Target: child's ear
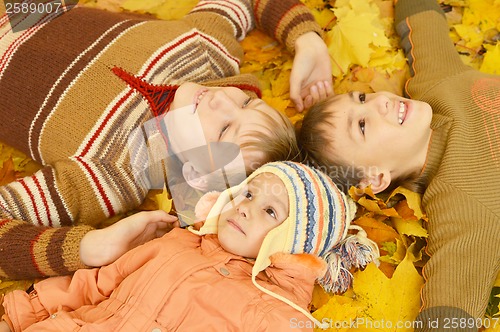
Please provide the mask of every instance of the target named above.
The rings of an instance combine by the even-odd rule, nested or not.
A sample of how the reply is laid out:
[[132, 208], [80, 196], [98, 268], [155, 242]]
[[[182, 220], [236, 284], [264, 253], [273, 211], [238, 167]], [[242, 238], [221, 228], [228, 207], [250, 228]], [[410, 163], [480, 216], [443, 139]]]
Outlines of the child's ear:
[[206, 175], [202, 175], [196, 168], [194, 164], [188, 161], [183, 164], [182, 169], [182, 174], [189, 186], [195, 189], [202, 191], [206, 191], [208, 187], [208, 183]]
[[367, 187], [370, 185], [373, 192], [375, 194], [382, 192], [390, 186], [392, 180], [390, 172], [382, 171], [380, 172], [374, 172], [369, 174], [364, 178], [360, 182], [360, 186], [363, 188]]

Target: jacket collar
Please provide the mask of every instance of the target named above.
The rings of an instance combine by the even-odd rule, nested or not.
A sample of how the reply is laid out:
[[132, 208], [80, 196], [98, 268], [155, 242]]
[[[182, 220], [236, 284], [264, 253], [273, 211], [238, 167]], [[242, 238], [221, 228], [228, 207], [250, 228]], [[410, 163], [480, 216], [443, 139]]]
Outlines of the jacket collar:
[[[258, 280], [269, 282], [276, 285], [288, 294], [295, 294], [297, 303], [302, 306], [307, 306], [311, 300], [312, 292], [316, 279], [322, 277], [326, 270], [326, 263], [318, 257], [308, 254], [290, 254], [278, 253], [271, 256], [271, 265], [263, 271], [257, 277]], [[204, 255], [214, 258], [227, 266], [232, 267], [231, 272], [234, 276], [239, 276], [251, 279], [252, 271], [254, 260], [245, 258], [241, 256], [232, 254], [224, 250], [221, 246], [215, 234], [210, 234], [202, 236], [201, 243], [201, 250]]]

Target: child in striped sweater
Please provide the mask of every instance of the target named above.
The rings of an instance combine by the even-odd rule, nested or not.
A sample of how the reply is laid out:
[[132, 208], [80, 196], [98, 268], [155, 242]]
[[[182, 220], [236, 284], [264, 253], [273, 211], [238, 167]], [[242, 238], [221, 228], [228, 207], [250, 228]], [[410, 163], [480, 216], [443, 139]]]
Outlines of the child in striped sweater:
[[[49, 13], [30, 29], [19, 31], [12, 29], [18, 22], [6, 15], [0, 16], [0, 90], [3, 98], [0, 107], [0, 139], [26, 153], [44, 166], [38, 173], [0, 188], [0, 277], [23, 278], [68, 274], [82, 267], [108, 264], [132, 247], [164, 232], [165, 223], [120, 223], [122, 237], [116, 237], [117, 230], [93, 229], [106, 218], [132, 210], [141, 203], [150, 188], [163, 185], [163, 165], [165, 146], [183, 164], [179, 172], [195, 189], [208, 189], [205, 166], [208, 158], [195, 162], [197, 146], [214, 142], [219, 144], [241, 147], [241, 167], [248, 173], [267, 161], [291, 158], [297, 153], [293, 128], [287, 119], [262, 101], [256, 79], [250, 75], [240, 75], [238, 66], [243, 54], [238, 41], [258, 25], [288, 47], [295, 55], [292, 77], [291, 94], [298, 105], [307, 105], [331, 93], [331, 80], [329, 58], [321, 37], [321, 30], [306, 7], [296, 0], [279, 1], [222, 0], [200, 2], [184, 19], [177, 21], [161, 21], [142, 16], [76, 7], [51, 20]], [[204, 133], [193, 145], [195, 125]], [[225, 165], [227, 173], [231, 175], [231, 165]], [[180, 116], [168, 117], [169, 111]]]

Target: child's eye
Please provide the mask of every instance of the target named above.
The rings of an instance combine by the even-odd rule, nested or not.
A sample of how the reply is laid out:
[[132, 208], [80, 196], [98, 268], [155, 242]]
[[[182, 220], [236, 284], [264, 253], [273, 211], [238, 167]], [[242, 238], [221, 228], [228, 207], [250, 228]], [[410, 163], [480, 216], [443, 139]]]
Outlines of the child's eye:
[[265, 211], [268, 215], [269, 214], [272, 218], [277, 219], [277, 215], [275, 211], [273, 210], [275, 209], [270, 208], [266, 208]]
[[365, 119], [361, 119], [359, 122], [359, 127], [361, 132], [364, 137], [365, 133]]
[[364, 104], [366, 99], [366, 94], [364, 93], [359, 93], [359, 96], [358, 97], [361, 104]]
[[229, 127], [229, 124], [225, 124], [227, 125], [224, 125], [219, 134], [219, 140], [220, 140]]
[[252, 100], [252, 98], [247, 98], [249, 99], [246, 99], [242, 105], [242, 108], [244, 108], [249, 105]]
[[250, 200], [252, 199], [252, 193], [248, 191], [244, 193], [244, 197]]

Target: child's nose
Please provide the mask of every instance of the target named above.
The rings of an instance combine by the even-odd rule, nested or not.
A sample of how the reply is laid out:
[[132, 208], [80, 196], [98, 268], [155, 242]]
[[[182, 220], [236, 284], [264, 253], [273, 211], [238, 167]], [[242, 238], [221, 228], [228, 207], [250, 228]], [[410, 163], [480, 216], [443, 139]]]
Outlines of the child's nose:
[[218, 91], [215, 91], [212, 99], [210, 102], [210, 108], [214, 110], [222, 110], [229, 109], [229, 108], [233, 109], [237, 107], [237, 105], [225, 92], [221, 90], [216, 90]]
[[249, 211], [248, 207], [244, 204], [242, 203], [237, 207], [237, 211], [240, 216], [244, 218], [248, 218], [249, 216]]
[[390, 100], [385, 96], [383, 95], [377, 95], [372, 101], [372, 103], [380, 115], [384, 116], [388, 114], [391, 106]]

